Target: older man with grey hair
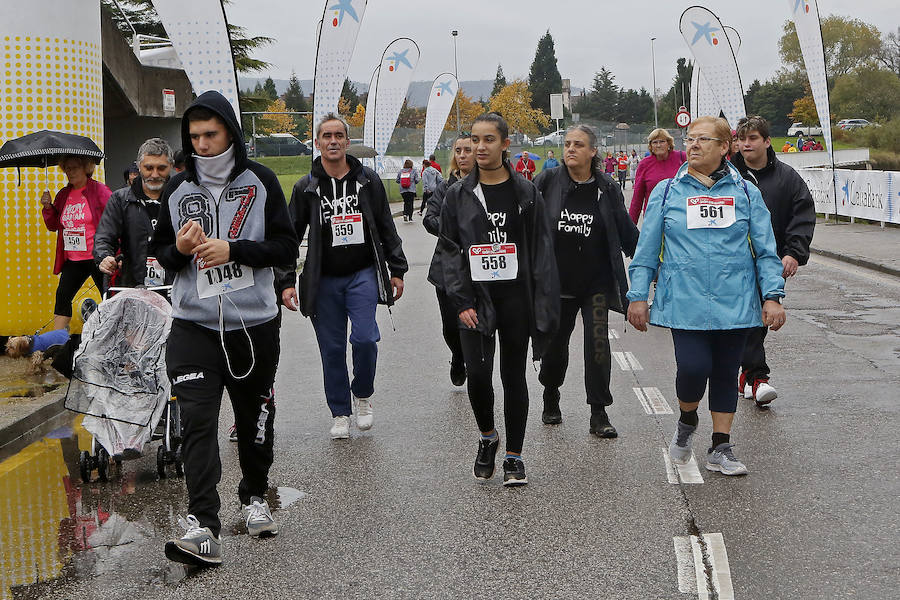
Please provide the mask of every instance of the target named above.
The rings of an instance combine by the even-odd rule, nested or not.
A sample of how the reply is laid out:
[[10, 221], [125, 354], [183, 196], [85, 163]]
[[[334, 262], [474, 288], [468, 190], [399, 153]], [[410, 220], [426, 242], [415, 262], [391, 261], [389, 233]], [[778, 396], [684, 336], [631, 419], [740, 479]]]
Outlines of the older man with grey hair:
[[[161, 138], [152, 138], [145, 141], [138, 150], [137, 160], [140, 176], [129, 186], [117, 190], [110, 198], [96, 231], [93, 251], [94, 259], [103, 273], [113, 275], [118, 269], [119, 273], [115, 284], [122, 287], [153, 286], [171, 283], [174, 274], [168, 276], [154, 256], [148, 256], [148, 247], [154, 233], [159, 216], [160, 204], [159, 199], [169, 178], [173, 163], [173, 153], [169, 144]], [[116, 257], [120, 250], [121, 267]]]

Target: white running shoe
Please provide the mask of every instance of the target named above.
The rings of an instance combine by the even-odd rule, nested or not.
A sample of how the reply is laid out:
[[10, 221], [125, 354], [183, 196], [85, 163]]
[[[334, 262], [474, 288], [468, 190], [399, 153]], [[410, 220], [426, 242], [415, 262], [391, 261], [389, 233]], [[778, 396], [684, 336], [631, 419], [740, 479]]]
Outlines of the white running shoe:
[[753, 399], [753, 390], [752, 385], [748, 383], [744, 387], [743, 391], [743, 395], [745, 399]]
[[370, 399], [366, 398], [365, 399], [355, 398], [356, 406], [357, 426], [361, 431], [365, 431], [371, 429], [373, 422], [373, 411]]
[[242, 507], [242, 512], [245, 518], [247, 529], [250, 536], [255, 537], [270, 537], [278, 534], [278, 527], [272, 516], [270, 509], [266, 501], [259, 497], [255, 496], [250, 499], [250, 504]]
[[333, 418], [333, 424], [330, 430], [331, 439], [348, 439], [350, 436], [350, 416], [338, 416]]
[[769, 384], [767, 380], [757, 380], [754, 385], [752, 398], [753, 397], [757, 405], [761, 407], [767, 405], [777, 398], [778, 394], [775, 388]]

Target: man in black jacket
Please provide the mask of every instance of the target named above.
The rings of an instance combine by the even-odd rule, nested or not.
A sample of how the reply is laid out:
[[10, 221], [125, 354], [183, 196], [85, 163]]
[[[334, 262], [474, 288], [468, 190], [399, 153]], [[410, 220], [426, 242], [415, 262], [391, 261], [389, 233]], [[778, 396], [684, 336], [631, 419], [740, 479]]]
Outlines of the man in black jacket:
[[[732, 157], [733, 162], [744, 178], [757, 185], [770, 212], [778, 253], [784, 266], [783, 275], [785, 279], [796, 275], [799, 266], [807, 264], [816, 221], [814, 201], [804, 180], [792, 167], [779, 161], [771, 144], [768, 122], [759, 115], [740, 120], [737, 131], [740, 153]], [[764, 344], [767, 328], [759, 327], [751, 331], [746, 343], [739, 383], [740, 390], [746, 398], [753, 398], [758, 406], [765, 406], [777, 398], [777, 391], [769, 382], [770, 370], [766, 362]]]
[[145, 141], [138, 150], [137, 163], [140, 175], [131, 185], [119, 189], [112, 194], [95, 233], [93, 253], [95, 262], [103, 273], [112, 276], [119, 267], [115, 255], [121, 250], [122, 269], [116, 285], [122, 287], [169, 285], [174, 278], [174, 274], [166, 272], [157, 259], [148, 253], [148, 248], [159, 218], [161, 194], [170, 175], [173, 163], [173, 152], [168, 143], [160, 138], [152, 138]]
[[554, 234], [555, 253], [560, 279], [560, 325], [542, 358], [539, 380], [544, 385], [542, 421], [546, 424], [559, 424], [562, 420], [559, 389], [564, 382], [569, 360], [569, 342], [579, 310], [584, 324], [584, 359], [586, 399], [591, 408], [590, 433], [602, 438], [614, 438], [619, 434], [609, 421], [606, 409], [613, 401], [610, 389], [611, 359], [608, 335], [608, 313], [611, 309], [624, 315], [628, 305], [626, 294], [628, 286], [622, 254], [633, 256], [638, 241], [638, 231], [626, 212], [621, 188], [603, 171], [597, 152], [597, 135], [586, 125], [569, 128], [565, 138], [564, 166], [541, 171], [534, 183], [542, 194]]
[[[333, 418], [331, 439], [349, 439], [351, 395], [356, 401], [357, 428], [369, 430], [373, 423], [372, 397], [374, 390], [379, 332], [375, 318], [378, 304], [392, 305], [403, 293], [403, 277], [408, 267], [380, 176], [346, 153], [349, 142], [349, 126], [341, 117], [329, 113], [317, 124], [315, 144], [322, 154], [313, 163], [310, 175], [303, 177], [294, 185], [289, 210], [298, 239], [302, 239], [309, 229], [308, 248], [297, 294], [294, 269], [279, 270], [278, 288], [286, 307], [311, 318], [315, 330], [323, 364], [325, 393]], [[350, 335], [353, 363], [353, 380], [351, 384], [346, 364], [347, 326], [348, 318], [352, 327]]]
[[199, 96], [185, 112], [182, 122], [182, 143], [187, 155], [185, 171], [172, 178], [163, 193], [159, 221], [150, 250], [166, 270], [175, 274], [172, 292], [173, 320], [166, 353], [167, 371], [180, 407], [183, 430], [182, 449], [190, 512], [184, 523], [186, 534], [165, 544], [165, 553], [171, 560], [201, 566], [221, 564], [220, 501], [216, 487], [221, 477], [218, 441], [218, 421], [223, 389], [227, 389], [234, 411], [242, 478], [237, 489], [249, 535], [256, 537], [274, 536], [279, 530], [264, 499], [274, 455], [273, 446], [275, 407], [274, 381], [280, 352], [279, 318], [272, 267], [296, 260], [298, 243], [289, 220], [283, 193], [275, 173], [247, 158], [239, 123], [231, 104], [219, 92], [209, 91]]

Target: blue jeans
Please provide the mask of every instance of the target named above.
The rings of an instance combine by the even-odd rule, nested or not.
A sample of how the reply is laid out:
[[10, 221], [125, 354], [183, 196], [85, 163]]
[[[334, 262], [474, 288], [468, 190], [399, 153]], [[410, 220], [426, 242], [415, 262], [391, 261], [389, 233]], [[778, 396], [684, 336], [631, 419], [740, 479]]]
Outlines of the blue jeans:
[[[351, 412], [351, 390], [356, 398], [369, 398], [374, 392], [374, 382], [377, 358], [377, 343], [381, 339], [375, 317], [378, 300], [377, 272], [372, 266], [347, 276], [322, 276], [317, 294], [316, 313], [311, 319], [315, 330], [323, 367], [326, 400], [333, 416], [349, 416]], [[351, 385], [347, 367], [347, 327], [348, 317], [351, 324], [350, 343], [352, 347], [353, 381]]]

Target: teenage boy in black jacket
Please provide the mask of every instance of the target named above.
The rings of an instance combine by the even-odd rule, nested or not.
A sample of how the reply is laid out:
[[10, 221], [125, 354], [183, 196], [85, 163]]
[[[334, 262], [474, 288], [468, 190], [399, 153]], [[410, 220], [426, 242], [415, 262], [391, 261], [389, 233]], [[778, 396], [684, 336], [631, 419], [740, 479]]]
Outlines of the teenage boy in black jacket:
[[[294, 282], [295, 269], [279, 270], [278, 286], [285, 306], [311, 318], [315, 330], [323, 364], [325, 393], [333, 418], [330, 434], [333, 439], [349, 439], [351, 396], [356, 400], [357, 428], [369, 430], [373, 423], [372, 397], [377, 363], [377, 345], [380, 335], [375, 318], [378, 304], [392, 305], [403, 293], [403, 277], [408, 267], [380, 177], [346, 152], [349, 142], [349, 126], [341, 117], [329, 113], [317, 124], [315, 142], [322, 155], [313, 162], [311, 174], [300, 179], [293, 188], [289, 211], [298, 239], [302, 239], [309, 229], [308, 250], [300, 278], [298, 295]], [[346, 364], [347, 326], [348, 318], [352, 326], [350, 337], [353, 357], [353, 380], [351, 384]]]
[[[739, 121], [737, 132], [740, 152], [732, 157], [732, 161], [744, 178], [757, 185], [770, 212], [778, 254], [784, 266], [783, 276], [786, 280], [797, 273], [799, 266], [807, 264], [816, 221], [814, 200], [804, 180], [792, 167], [778, 160], [771, 144], [768, 121], [759, 116], [752, 116]], [[769, 382], [770, 369], [766, 361], [764, 345], [767, 329], [760, 327], [751, 330], [746, 342], [739, 382], [739, 388], [746, 398], [753, 398], [758, 406], [765, 406], [777, 398], [777, 391]]]
[[182, 122], [182, 141], [186, 156], [186, 170], [171, 179], [161, 199], [161, 211], [151, 250], [166, 270], [175, 273], [172, 295], [173, 321], [167, 347], [167, 370], [180, 406], [183, 431], [182, 452], [190, 505], [185, 536], [167, 542], [165, 552], [171, 560], [201, 566], [221, 564], [220, 501], [216, 488], [221, 476], [218, 442], [218, 419], [223, 390], [227, 388], [234, 412], [242, 477], [238, 490], [249, 535], [263, 537], [277, 534], [278, 528], [263, 497], [268, 487], [268, 471], [273, 461], [274, 381], [280, 350], [278, 308], [276, 302], [273, 267], [296, 259], [298, 242], [289, 222], [283, 192], [273, 171], [247, 159], [240, 126], [230, 103], [219, 92], [210, 91], [201, 94], [185, 112]]

